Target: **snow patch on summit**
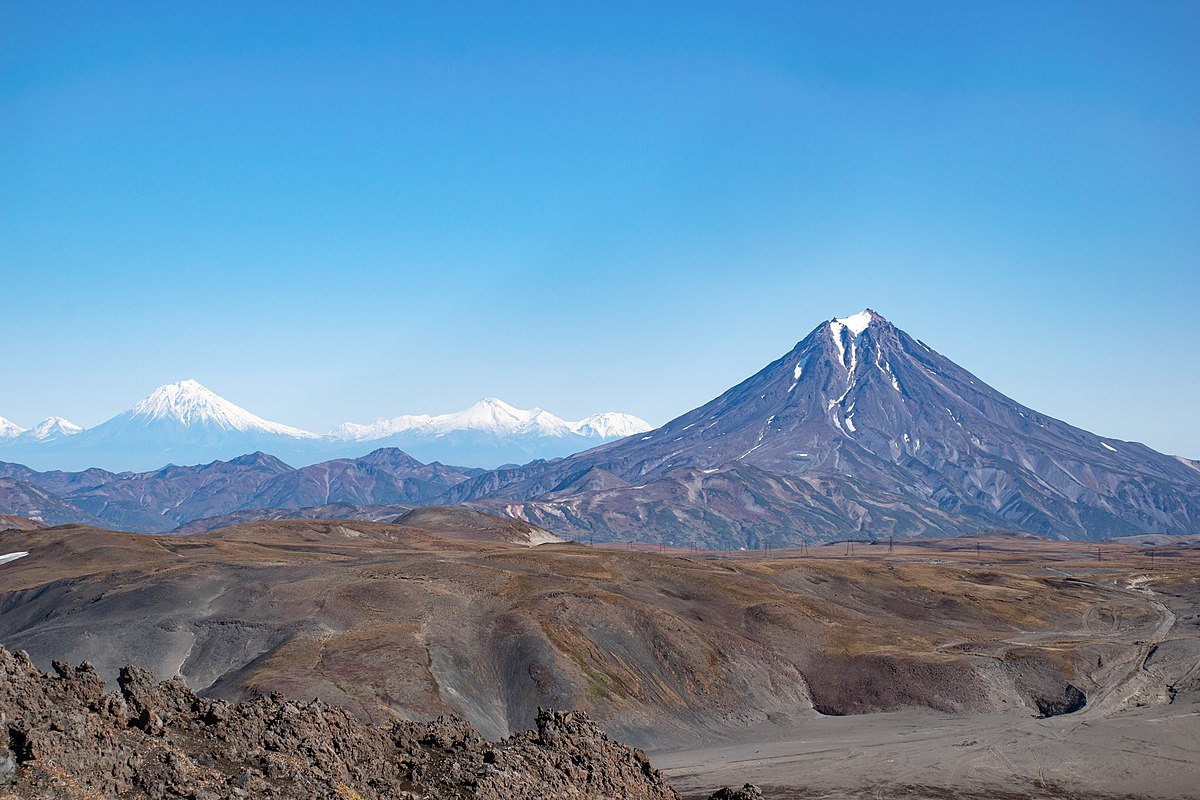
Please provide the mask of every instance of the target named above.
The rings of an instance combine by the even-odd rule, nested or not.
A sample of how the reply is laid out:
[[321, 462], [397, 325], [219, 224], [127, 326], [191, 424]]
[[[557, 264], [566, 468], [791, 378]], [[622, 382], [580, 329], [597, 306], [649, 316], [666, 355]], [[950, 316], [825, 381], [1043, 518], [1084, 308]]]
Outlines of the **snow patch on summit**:
[[[844, 318], [835, 318], [828, 323], [834, 344], [838, 351], [838, 358], [840, 363], [847, 368], [849, 375], [853, 375], [857, 365], [857, 352], [856, 343], [857, 337], [865, 331], [873, 319], [873, 313], [868, 308], [858, 313]], [[850, 363], [846, 362], [845, 355], [846, 347], [842, 340], [843, 331], [849, 331]]]
[[836, 318], [830, 322], [830, 325], [837, 335], [843, 327], [849, 329], [854, 338], [862, 334], [870, 324], [873, 318], [872, 312], [868, 309], [864, 310], [844, 318]]

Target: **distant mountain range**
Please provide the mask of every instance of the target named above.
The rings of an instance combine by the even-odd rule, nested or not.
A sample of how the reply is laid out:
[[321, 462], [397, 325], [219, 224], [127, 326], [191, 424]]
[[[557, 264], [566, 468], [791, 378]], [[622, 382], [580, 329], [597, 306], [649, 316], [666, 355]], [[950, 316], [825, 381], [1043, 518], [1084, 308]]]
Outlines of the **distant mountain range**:
[[[40, 472], [18, 464], [0, 462], [0, 514], [12, 514], [48, 524], [82, 523], [106, 528], [147, 533], [169, 532], [184, 524], [213, 517], [228, 518], [228, 523], [278, 517], [272, 510], [344, 505], [334, 516], [377, 518], [397, 515], [417, 505], [432, 504], [451, 487], [484, 471], [421, 463], [396, 448], [383, 448], [358, 459], [338, 459], [296, 469], [262, 452], [196, 466], [170, 466], [144, 473], [115, 473], [93, 468], [82, 472]], [[358, 513], [359, 506], [392, 506], [376, 515]], [[190, 526], [189, 530], [208, 529], [203, 524]]]
[[[392, 446], [358, 459], [337, 459], [296, 469], [263, 453], [192, 467], [172, 467], [144, 473], [38, 472], [22, 465], [0, 464], [0, 511], [45, 522], [79, 521], [136, 531], [201, 530], [234, 521], [279, 517], [280, 508], [382, 520], [398, 506], [465, 504], [575, 537], [753, 547], [856, 536], [952, 535], [990, 529], [1014, 529], [1063, 538], [1102, 538], [1127, 534], [1200, 532], [1200, 463], [1078, 429], [1011, 400], [870, 310], [822, 323], [783, 357], [720, 396], [657, 429], [642, 432], [563, 458], [489, 470], [427, 464]], [[566, 423], [540, 411], [522, 412], [491, 399], [457, 415], [409, 417], [338, 429], [339, 442], [394, 442], [408, 436], [415, 448], [448, 439], [463, 453], [481, 441], [519, 441], [521, 435], [584, 436], [587, 429], [622, 434], [635, 427], [617, 416]], [[163, 419], [169, 428], [287, 437], [275, 440], [320, 445], [334, 438], [280, 430], [246, 412], [178, 402], [198, 395], [197, 386], [174, 385], [94, 430], [129, 442]], [[90, 434], [85, 430], [58, 441], [75, 442]]]
[[651, 429], [649, 424], [633, 415], [611, 412], [594, 415], [577, 422], [567, 422], [541, 409], [523, 410], [489, 397], [455, 414], [402, 416], [368, 425], [345, 423], [325, 436], [266, 420], [213, 393], [192, 379], [160, 387], [130, 409], [95, 427], [85, 429], [55, 416], [28, 430], [0, 417], [0, 458], [38, 469], [65, 469], [150, 470], [166, 464], [192, 464], [229, 459], [253, 451], [269, 452], [292, 465], [303, 466], [338, 457], [354, 457], [382, 447], [399, 447], [423, 460], [487, 467], [569, 455], [604, 442]]

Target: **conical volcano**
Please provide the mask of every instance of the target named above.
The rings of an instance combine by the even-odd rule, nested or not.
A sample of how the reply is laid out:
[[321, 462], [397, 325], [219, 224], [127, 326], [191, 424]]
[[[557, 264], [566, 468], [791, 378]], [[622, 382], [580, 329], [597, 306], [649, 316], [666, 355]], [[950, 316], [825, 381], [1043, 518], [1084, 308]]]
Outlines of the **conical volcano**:
[[688, 540], [747, 546], [812, 538], [960, 533], [991, 528], [1013, 528], [1051, 536], [1098, 538], [1135, 532], [1188, 532], [1200, 529], [1200, 471], [1194, 462], [1158, 453], [1143, 445], [1098, 436], [1020, 405], [869, 309], [822, 323], [785, 355], [710, 402], [646, 434], [591, 450], [560, 462], [487, 475], [458, 490], [458, 499], [517, 498], [509, 512], [538, 523], [601, 536]]

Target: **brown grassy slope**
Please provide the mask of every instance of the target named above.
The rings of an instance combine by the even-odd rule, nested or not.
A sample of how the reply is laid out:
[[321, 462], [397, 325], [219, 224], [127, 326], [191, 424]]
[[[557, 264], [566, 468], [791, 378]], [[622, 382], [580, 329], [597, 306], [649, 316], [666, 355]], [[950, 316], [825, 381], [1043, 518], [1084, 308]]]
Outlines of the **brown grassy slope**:
[[[504, 542], [452, 540], [407, 526], [345, 521], [297, 520], [257, 523], [189, 537], [156, 537], [71, 528], [0, 535], [0, 552], [25, 548], [32, 555], [0, 567], [0, 643], [28, 650], [38, 662], [92, 660], [108, 678], [124, 663], [137, 660], [164, 677], [180, 672], [194, 687], [230, 699], [273, 690], [348, 706], [368, 720], [458, 712], [491, 737], [526, 728], [540, 706], [585, 709], [618, 735], [640, 744], [728, 734], [768, 719], [782, 721], [814, 712], [841, 714], [924, 706], [953, 712], [1024, 706], [1062, 699], [1068, 683], [1087, 689], [1097, 666], [1116, 660], [1160, 621], [1146, 600], [1121, 582], [1142, 566], [1131, 547], [1108, 546], [1108, 561], [1094, 563], [1095, 545], [997, 540], [910, 545], [861, 547], [852, 558], [839, 546], [714, 558], [561, 545], [526, 548]], [[1155, 567], [1180, 576], [1196, 574], [1194, 558], [1186, 553]]]
[[41, 522], [23, 517], [9, 514], [0, 514], [0, 530], [37, 530], [49, 527]]

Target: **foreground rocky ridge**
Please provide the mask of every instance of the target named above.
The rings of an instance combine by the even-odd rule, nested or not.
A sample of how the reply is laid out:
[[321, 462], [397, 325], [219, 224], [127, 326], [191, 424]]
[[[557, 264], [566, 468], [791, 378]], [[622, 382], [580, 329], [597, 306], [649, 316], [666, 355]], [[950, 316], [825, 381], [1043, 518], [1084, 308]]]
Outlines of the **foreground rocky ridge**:
[[331, 798], [367, 800], [390, 798], [488, 798], [508, 800], [542, 798], [679, 800], [642, 752], [614, 742], [583, 713], [541, 710], [536, 729], [490, 743], [462, 720], [443, 717], [428, 723], [396, 721], [381, 725], [364, 724], [343, 709], [320, 702], [296, 703], [273, 694], [236, 704], [197, 696], [180, 677], [159, 684], [151, 673], [133, 666], [121, 670], [118, 690], [105, 695], [103, 682], [91, 666], [55, 662], [54, 673], [41, 673], [23, 651], [13, 654], [0, 646], [0, 723], [8, 734], [0, 743], [0, 798], [74, 798], [104, 796], [144, 798]]

